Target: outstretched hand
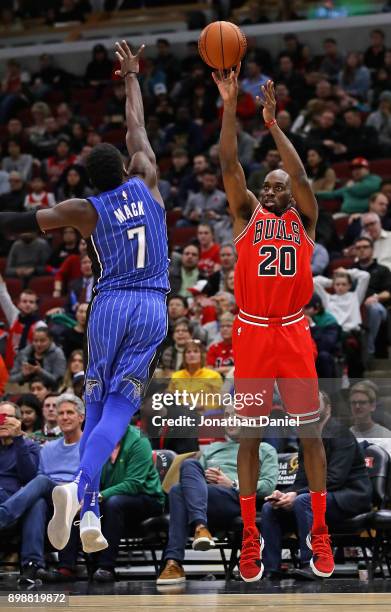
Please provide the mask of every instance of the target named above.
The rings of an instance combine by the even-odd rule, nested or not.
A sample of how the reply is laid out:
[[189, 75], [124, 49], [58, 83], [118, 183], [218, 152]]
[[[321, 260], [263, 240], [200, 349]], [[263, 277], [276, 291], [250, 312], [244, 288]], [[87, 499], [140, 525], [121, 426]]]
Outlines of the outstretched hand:
[[217, 86], [219, 90], [220, 95], [224, 103], [236, 102], [238, 94], [238, 79], [240, 71], [241, 65], [239, 62], [235, 70], [231, 69], [229, 73], [225, 75], [224, 71], [218, 71], [212, 73], [212, 77]]
[[132, 72], [139, 73], [139, 62], [141, 54], [145, 48], [145, 44], [141, 45], [136, 54], [132, 53], [126, 41], [122, 39], [122, 43], [116, 42], [116, 55], [120, 63], [120, 69], [115, 72], [115, 76], [124, 77], [128, 72]]
[[257, 100], [263, 107], [263, 117], [265, 122], [269, 122], [275, 119], [276, 107], [275, 93], [274, 89], [274, 85], [273, 81], [269, 80], [264, 86], [261, 86], [261, 95], [257, 96]]

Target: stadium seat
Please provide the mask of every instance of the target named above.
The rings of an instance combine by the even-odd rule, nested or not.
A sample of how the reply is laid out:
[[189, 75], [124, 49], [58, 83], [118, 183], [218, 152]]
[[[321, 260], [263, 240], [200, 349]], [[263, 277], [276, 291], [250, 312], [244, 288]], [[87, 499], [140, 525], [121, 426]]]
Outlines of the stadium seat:
[[40, 316], [44, 317], [47, 311], [51, 309], [56, 307], [63, 308], [66, 303], [66, 297], [61, 297], [57, 298], [48, 296], [44, 296], [42, 300], [39, 304], [39, 310]]
[[328, 212], [331, 214], [338, 212], [339, 212], [341, 207], [342, 201], [340, 198], [335, 198], [333, 199], [321, 200], [319, 203], [319, 207]]
[[116, 145], [124, 145], [126, 136], [124, 128], [117, 128], [119, 129], [115, 129], [109, 130], [107, 131], [102, 134], [102, 140], [111, 144]]
[[334, 219], [334, 224], [336, 231], [337, 234], [339, 238], [343, 238], [344, 236], [349, 223], [349, 217], [347, 216], [343, 216], [345, 217], [340, 217], [336, 219]]
[[342, 180], [343, 179], [344, 181], [351, 178], [351, 166], [349, 161], [345, 161], [341, 162], [337, 162], [331, 165], [334, 170], [338, 179]]
[[173, 210], [167, 211], [167, 217], [166, 215], [168, 229], [169, 228], [174, 228], [176, 223], [182, 216], [182, 212], [183, 211], [175, 209], [177, 210]]
[[381, 159], [377, 160], [371, 160], [370, 165], [371, 173], [379, 175], [382, 179], [386, 179], [391, 178], [391, 163], [390, 159]]
[[30, 280], [29, 284], [29, 288], [37, 293], [38, 296], [42, 297], [51, 296], [53, 292], [54, 288], [54, 276], [37, 276], [39, 277], [34, 277]]
[[3, 276], [6, 268], [7, 258], [5, 257], [0, 257], [0, 274]]
[[8, 291], [10, 295], [13, 300], [17, 299], [22, 291], [23, 285], [21, 280], [17, 278], [5, 278]]
[[194, 227], [174, 228], [170, 231], [169, 240], [172, 248], [177, 247], [182, 247], [196, 237], [197, 233], [197, 228], [195, 225]]
[[337, 258], [332, 260], [329, 265], [326, 272], [328, 276], [332, 275], [333, 271], [340, 267], [343, 267], [347, 269], [351, 268], [353, 265], [355, 260], [354, 257], [340, 257], [342, 258]]

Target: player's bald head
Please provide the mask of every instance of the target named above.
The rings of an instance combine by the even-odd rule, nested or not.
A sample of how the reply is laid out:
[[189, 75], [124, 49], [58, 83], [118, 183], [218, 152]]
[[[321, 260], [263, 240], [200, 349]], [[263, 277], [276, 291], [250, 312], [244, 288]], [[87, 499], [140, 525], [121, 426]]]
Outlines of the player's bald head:
[[278, 182], [283, 183], [286, 187], [290, 189], [290, 178], [287, 172], [281, 169], [277, 169], [268, 173], [265, 178], [265, 182], [268, 181]]
[[279, 216], [292, 205], [291, 183], [289, 175], [283, 169], [277, 169], [270, 172], [266, 175], [260, 195], [260, 200], [263, 207], [273, 213]]

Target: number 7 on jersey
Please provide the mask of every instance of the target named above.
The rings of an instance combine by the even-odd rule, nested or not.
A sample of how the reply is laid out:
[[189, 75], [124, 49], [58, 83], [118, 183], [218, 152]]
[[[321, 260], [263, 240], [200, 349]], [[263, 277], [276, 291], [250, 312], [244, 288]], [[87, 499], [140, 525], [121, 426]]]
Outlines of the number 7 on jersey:
[[146, 249], [145, 232], [145, 226], [144, 225], [131, 229], [127, 230], [127, 235], [129, 240], [133, 240], [136, 236], [138, 240], [137, 242], [138, 244], [137, 256], [136, 269], [145, 268], [145, 253]]

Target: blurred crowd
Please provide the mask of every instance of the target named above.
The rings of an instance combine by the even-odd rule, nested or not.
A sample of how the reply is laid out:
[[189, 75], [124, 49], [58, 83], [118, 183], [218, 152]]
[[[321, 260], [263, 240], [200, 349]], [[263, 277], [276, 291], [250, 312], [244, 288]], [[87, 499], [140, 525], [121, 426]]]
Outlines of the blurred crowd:
[[[279, 154], [260, 117], [256, 101], [260, 86], [270, 78], [275, 80], [278, 123], [296, 147], [304, 163], [319, 204], [319, 220], [312, 266], [315, 292], [305, 311], [311, 331], [318, 374], [329, 393], [337, 390], [332, 380], [339, 378], [344, 391], [380, 358], [388, 358], [391, 287], [391, 58], [383, 30], [373, 30], [361, 54], [340, 48], [333, 38], [324, 39], [322, 54], [316, 55], [292, 33], [281, 38], [281, 52], [275, 57], [251, 40], [241, 69], [237, 126], [239, 156], [250, 188], [258, 197], [266, 173], [281, 166]], [[166, 204], [171, 255], [170, 274], [171, 292], [168, 299], [169, 330], [143, 412], [128, 429], [129, 445], [120, 444], [107, 466], [105, 488], [137, 478], [129, 472], [114, 473], [118, 452], [131, 452], [135, 424], [151, 436], [143, 450], [141, 488], [134, 485], [106, 494], [106, 498], [128, 495], [138, 499], [139, 492], [151, 497], [150, 514], [161, 513], [163, 496], [157, 479], [151, 491], [147, 484], [153, 470], [150, 447], [170, 449], [178, 453], [197, 451], [200, 444], [223, 444], [212, 437], [201, 440], [196, 430], [193, 436], [170, 435], [168, 428], [150, 432], [151, 393], [189, 389], [232, 392], [233, 367], [232, 326], [237, 309], [234, 294], [236, 252], [232, 240], [232, 225], [219, 169], [219, 135], [222, 106], [208, 69], [199, 59], [196, 42], [188, 42], [186, 55], [179, 59], [163, 37], [141, 62], [140, 83], [144, 97], [146, 129], [159, 163], [159, 186]], [[29, 441], [23, 452], [33, 453], [27, 475], [20, 476], [17, 453], [3, 471], [0, 452], [0, 475], [15, 468], [18, 474], [11, 487], [0, 480], [0, 489], [10, 493], [0, 498], [0, 528], [24, 514], [26, 506], [2, 508], [4, 503], [19, 487], [44, 475], [48, 480], [35, 482], [32, 495], [47, 495], [52, 483], [71, 479], [70, 471], [55, 473], [35, 456], [37, 445], [53, 444], [55, 461], [64, 466], [66, 446], [79, 443], [83, 418], [84, 335], [88, 308], [95, 282], [86, 243], [72, 227], [42, 235], [0, 236], [0, 316], [0, 392], [6, 404], [0, 404], [0, 416], [7, 414], [7, 426], [0, 421], [0, 439]], [[125, 155], [125, 85], [114, 77], [116, 66], [113, 53], [97, 43], [84, 75], [70, 73], [43, 54], [36, 72], [29, 73], [20, 61], [9, 61], [2, 76], [0, 103], [1, 161], [0, 178], [0, 210], [18, 212], [48, 207], [71, 197], [85, 198], [93, 193], [85, 171], [86, 156], [101, 141], [113, 142]], [[368, 382], [347, 392], [347, 420], [355, 437], [390, 449], [391, 422], [375, 384]], [[112, 573], [120, 535], [118, 526], [111, 524], [112, 549], [96, 567]], [[277, 453], [298, 448], [294, 429], [281, 438], [267, 440]], [[43, 552], [28, 551], [21, 564], [42, 568]], [[76, 547], [63, 562], [63, 576], [73, 568]], [[119, 513], [139, 511], [117, 500], [111, 502]], [[172, 406], [172, 415], [186, 414], [186, 405]], [[282, 408], [276, 392], [275, 412]]]

